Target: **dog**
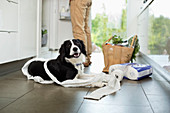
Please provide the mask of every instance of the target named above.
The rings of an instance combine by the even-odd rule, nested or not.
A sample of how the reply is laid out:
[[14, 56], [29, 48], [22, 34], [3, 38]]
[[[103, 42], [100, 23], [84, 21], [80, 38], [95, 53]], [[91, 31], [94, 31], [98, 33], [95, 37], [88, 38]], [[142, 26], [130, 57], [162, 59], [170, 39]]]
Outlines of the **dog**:
[[[56, 59], [52, 59], [48, 61], [46, 66], [51, 74], [59, 81], [62, 82], [66, 80], [70, 80], [77, 79], [82, 72], [83, 74], [83, 64], [82, 64], [84, 60], [87, 55], [86, 56], [86, 51], [85, 46], [82, 40], [76, 39], [72, 39], [70, 40], [66, 40], [61, 46], [59, 50], [59, 55]], [[28, 67], [28, 73], [34, 77], [36, 76], [40, 76], [42, 79], [47, 80], [51, 80], [51, 79], [46, 72], [44, 66], [45, 61], [32, 61]]]

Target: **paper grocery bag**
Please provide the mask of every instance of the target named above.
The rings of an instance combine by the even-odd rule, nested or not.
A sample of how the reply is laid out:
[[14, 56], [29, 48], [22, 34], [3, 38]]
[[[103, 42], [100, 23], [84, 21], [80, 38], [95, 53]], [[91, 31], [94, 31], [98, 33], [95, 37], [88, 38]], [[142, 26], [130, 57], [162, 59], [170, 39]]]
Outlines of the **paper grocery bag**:
[[102, 46], [103, 50], [104, 60], [105, 68], [104, 66], [103, 72], [109, 72], [109, 67], [112, 65], [117, 64], [128, 63], [131, 59], [133, 52], [134, 48], [133, 47], [134, 40], [137, 40], [137, 35], [135, 35], [132, 40], [130, 47], [124, 47], [117, 45], [110, 45], [112, 44], [106, 45], [106, 42], [108, 42], [113, 38], [115, 37], [112, 37], [108, 39], [108, 40], [104, 42]]

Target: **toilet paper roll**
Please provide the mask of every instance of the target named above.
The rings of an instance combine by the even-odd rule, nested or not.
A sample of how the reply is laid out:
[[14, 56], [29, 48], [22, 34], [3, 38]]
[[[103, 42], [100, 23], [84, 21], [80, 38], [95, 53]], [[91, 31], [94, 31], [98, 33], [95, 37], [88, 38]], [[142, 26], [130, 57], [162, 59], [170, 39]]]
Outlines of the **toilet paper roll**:
[[125, 74], [125, 78], [126, 77], [131, 80], [137, 80], [139, 75], [138, 71], [132, 67], [128, 66], [127, 70]]
[[131, 80], [139, 80], [146, 77], [150, 76], [152, 73], [152, 67], [149, 65], [141, 64], [137, 64], [135, 65], [127, 66], [127, 69], [125, 73], [125, 77]]
[[124, 74], [124, 72], [122, 70], [118, 69], [115, 70], [110, 73], [111, 75], [116, 77], [119, 81], [122, 81]]
[[132, 80], [139, 80], [141, 79], [149, 76], [152, 75], [153, 70], [151, 66], [147, 64], [143, 64], [131, 63], [127, 63], [123, 64], [118, 64], [110, 66], [109, 71], [110, 74], [116, 70], [120, 70], [123, 71], [124, 77], [125, 78]]
[[116, 64], [115, 65], [111, 65], [109, 68], [109, 73], [111, 74], [113, 71], [118, 70], [125, 71], [126, 65]]

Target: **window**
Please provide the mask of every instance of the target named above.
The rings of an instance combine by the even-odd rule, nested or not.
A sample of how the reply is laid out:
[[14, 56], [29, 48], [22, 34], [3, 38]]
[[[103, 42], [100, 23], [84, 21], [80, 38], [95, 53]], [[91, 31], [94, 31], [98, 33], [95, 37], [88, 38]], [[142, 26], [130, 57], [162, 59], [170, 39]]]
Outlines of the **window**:
[[114, 34], [121, 36], [122, 38], [126, 38], [126, 0], [93, 0], [91, 13], [92, 23], [92, 41], [97, 45], [101, 47], [104, 41], [105, 41], [109, 38]]
[[169, 10], [170, 12], [170, 6], [169, 8], [170, 1], [168, 0], [157, 0], [153, 2], [154, 3], [150, 6], [149, 15], [149, 33], [148, 50], [148, 54], [150, 57], [164, 68], [170, 72], [170, 15]]

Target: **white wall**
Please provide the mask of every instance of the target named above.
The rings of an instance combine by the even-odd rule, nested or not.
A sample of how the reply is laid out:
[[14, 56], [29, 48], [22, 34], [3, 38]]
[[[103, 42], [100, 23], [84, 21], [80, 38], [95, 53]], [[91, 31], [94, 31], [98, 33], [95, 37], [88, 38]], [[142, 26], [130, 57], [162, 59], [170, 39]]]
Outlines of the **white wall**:
[[138, 18], [137, 17], [140, 11], [141, 5], [142, 0], [128, 0], [127, 9], [127, 35], [128, 37], [135, 34], [138, 34], [137, 29], [138, 25], [137, 27], [138, 22]]
[[139, 14], [138, 21], [138, 31], [139, 43], [141, 46], [140, 51], [145, 54], [148, 54], [148, 31], [149, 25], [148, 27], [149, 21], [149, 9], [146, 9], [140, 16]]
[[51, 17], [50, 32], [50, 46], [49, 44], [50, 49], [59, 49], [60, 46], [65, 40], [73, 38], [72, 30], [72, 26], [71, 21], [67, 20], [60, 20], [60, 11], [62, 7], [63, 6], [67, 7], [68, 0], [53, 0], [53, 3], [51, 5], [52, 10]]
[[42, 27], [44, 27], [48, 29], [49, 30], [50, 16], [50, 6], [51, 0], [42, 0]]
[[[65, 40], [73, 38], [72, 30], [72, 26], [71, 21], [66, 21], [58, 19], [57, 22], [58, 20], [58, 44], [57, 48], [61, 47], [60, 46]], [[67, 6], [68, 0], [59, 0], [59, 9], [57, 13], [59, 14], [61, 10], [62, 6], [68, 7]]]
[[142, 11], [144, 6], [143, 4], [143, 0], [128, 0], [127, 11], [127, 35], [128, 37], [132, 35], [137, 34], [139, 39], [140, 49], [140, 51], [146, 54], [148, 50], [148, 29], [149, 13], [149, 9], [146, 9], [142, 14], [141, 11]]

